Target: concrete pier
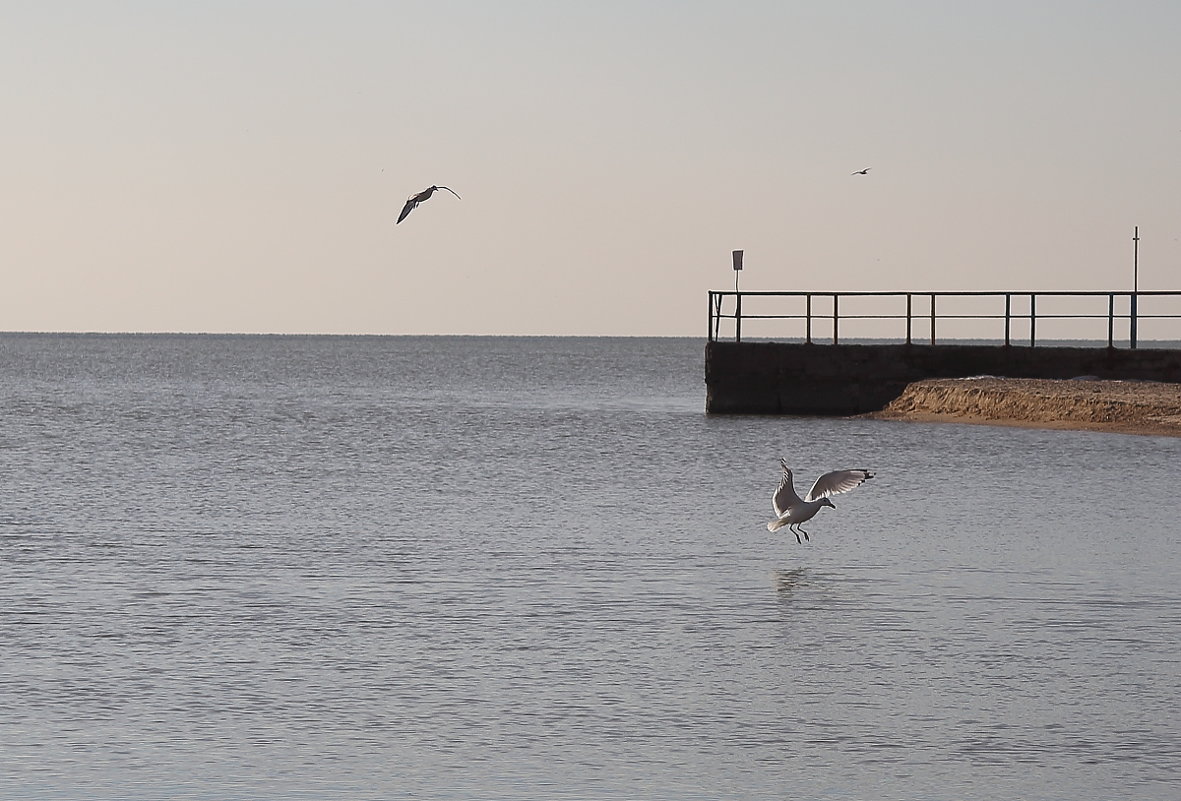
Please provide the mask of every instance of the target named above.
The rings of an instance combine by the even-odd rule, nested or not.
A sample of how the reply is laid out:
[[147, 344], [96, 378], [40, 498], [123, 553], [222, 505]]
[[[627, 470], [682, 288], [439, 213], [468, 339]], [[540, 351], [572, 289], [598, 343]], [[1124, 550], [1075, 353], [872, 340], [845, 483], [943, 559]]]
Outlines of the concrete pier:
[[1181, 350], [1086, 347], [1044, 347], [892, 344], [886, 345], [825, 345], [797, 343], [709, 341], [705, 351], [706, 412], [718, 414], [850, 415], [882, 410], [912, 382], [929, 378], [952, 378], [987, 375], [1021, 378], [1066, 379], [1085, 375], [1108, 379], [1135, 379], [1181, 383]]

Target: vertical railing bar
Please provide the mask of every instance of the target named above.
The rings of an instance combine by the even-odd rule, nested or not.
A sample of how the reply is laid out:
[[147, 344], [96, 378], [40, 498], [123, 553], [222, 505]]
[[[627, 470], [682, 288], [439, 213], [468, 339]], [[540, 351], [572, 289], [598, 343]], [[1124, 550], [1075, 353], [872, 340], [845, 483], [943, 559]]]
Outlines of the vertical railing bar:
[[1035, 338], [1036, 320], [1036, 293], [1030, 293], [1030, 348], [1035, 347], [1036, 337]]
[[715, 341], [714, 326], [714, 292], [710, 291], [707, 299], [708, 303], [708, 310], [707, 341], [711, 342]]
[[912, 345], [912, 294], [907, 292], [906, 297], [906, 345]]
[[742, 294], [736, 291], [735, 330], [735, 342], [741, 342], [741, 316]]
[[806, 344], [812, 344], [812, 294], [808, 293], [806, 296]]
[[1115, 297], [1114, 293], [1110, 293], [1108, 297], [1109, 298], [1108, 319], [1108, 347], [1109, 349], [1114, 347], [1114, 323], [1115, 301]]
[[936, 293], [930, 293], [930, 311], [931, 329], [930, 334], [932, 347], [936, 344]]
[[835, 345], [839, 344], [838, 339], [838, 330], [839, 318], [838, 305], [839, 295], [834, 292], [832, 296], [833, 300], [833, 344]]
[[1005, 311], [1004, 342], [1006, 347], [1010, 347], [1011, 307], [1011, 301], [1012, 297], [1010, 293], [1005, 293]]
[[1130, 296], [1130, 349], [1134, 350], [1137, 349], [1138, 293], [1134, 291]]

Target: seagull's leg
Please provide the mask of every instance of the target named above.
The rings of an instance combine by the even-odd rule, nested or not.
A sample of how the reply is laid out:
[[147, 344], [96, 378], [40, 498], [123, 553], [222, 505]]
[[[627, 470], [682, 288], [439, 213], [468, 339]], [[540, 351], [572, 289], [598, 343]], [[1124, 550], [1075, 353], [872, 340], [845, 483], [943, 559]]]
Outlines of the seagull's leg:
[[[800, 530], [803, 534], [806, 540], [810, 539], [808, 533], [801, 528]], [[798, 536], [797, 534], [797, 538], [798, 540]]]
[[802, 541], [798, 532], [795, 528], [796, 524], [790, 524], [789, 529], [796, 537], [798, 543], [802, 544]]

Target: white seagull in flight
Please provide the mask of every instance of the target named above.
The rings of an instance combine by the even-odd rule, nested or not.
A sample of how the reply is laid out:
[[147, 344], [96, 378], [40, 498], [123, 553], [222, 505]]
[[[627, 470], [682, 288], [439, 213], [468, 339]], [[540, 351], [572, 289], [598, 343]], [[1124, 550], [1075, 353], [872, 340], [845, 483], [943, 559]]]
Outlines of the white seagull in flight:
[[813, 485], [806, 498], [801, 500], [794, 490], [792, 472], [784, 460], [780, 458], [783, 474], [780, 484], [772, 498], [773, 509], [778, 519], [767, 523], [767, 530], [774, 531], [786, 525], [801, 544], [800, 533], [807, 539], [809, 535], [799, 525], [809, 520], [824, 506], [837, 508], [827, 499], [833, 495], [850, 491], [875, 476], [872, 472], [860, 469], [833, 471], [820, 476]]
[[867, 175], [871, 168], [868, 167], [858, 171], [854, 171], [851, 175]]
[[435, 191], [443, 189], [455, 195], [456, 197], [461, 199], [459, 195], [449, 188], [444, 186], [430, 186], [422, 191], [410, 196], [403, 208], [396, 222], [396, 224], [401, 222], [420, 203], [430, 198]]

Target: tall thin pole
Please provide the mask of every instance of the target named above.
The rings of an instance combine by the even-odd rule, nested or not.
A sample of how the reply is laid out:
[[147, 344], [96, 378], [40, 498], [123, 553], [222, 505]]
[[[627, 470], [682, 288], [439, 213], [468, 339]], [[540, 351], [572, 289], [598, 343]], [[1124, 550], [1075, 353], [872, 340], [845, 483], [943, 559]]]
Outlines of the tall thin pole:
[[1131, 290], [1135, 293], [1140, 292], [1140, 226], [1135, 226], [1131, 235]]
[[1133, 293], [1130, 302], [1130, 349], [1136, 349], [1137, 345], [1137, 312], [1138, 290], [1138, 244], [1139, 240], [1138, 231], [1138, 226], [1135, 226], [1133, 239], [1134, 245], [1134, 280]]

